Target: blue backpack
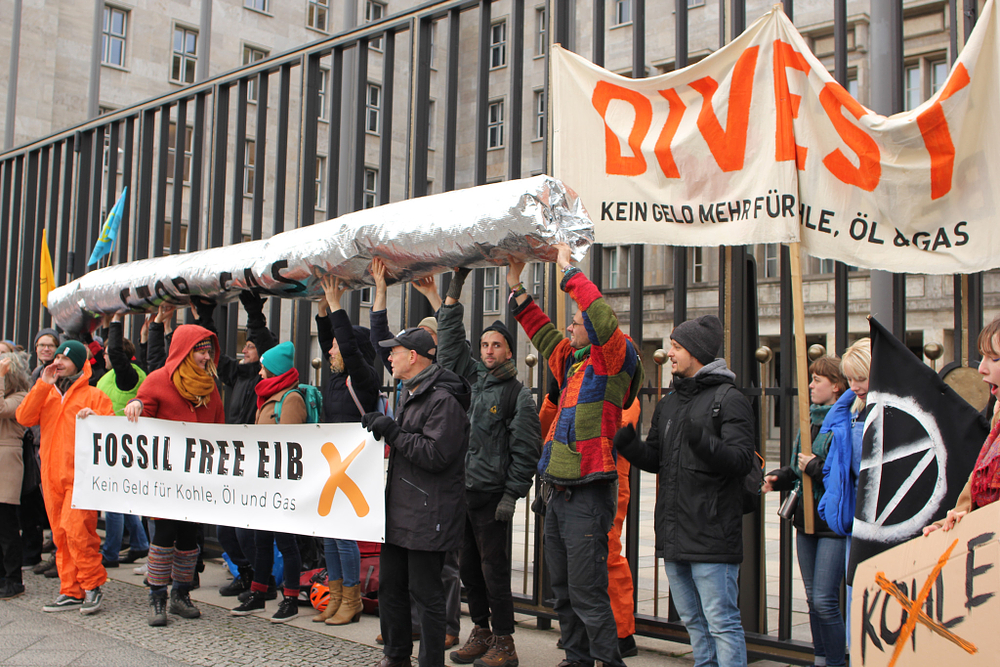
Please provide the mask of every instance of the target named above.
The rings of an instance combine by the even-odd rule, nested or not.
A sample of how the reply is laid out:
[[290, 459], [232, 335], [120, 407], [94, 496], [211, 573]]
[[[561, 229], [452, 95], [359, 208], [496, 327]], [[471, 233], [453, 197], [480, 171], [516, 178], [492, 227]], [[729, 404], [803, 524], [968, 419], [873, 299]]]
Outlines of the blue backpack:
[[[305, 404], [307, 417], [305, 423], [319, 423], [322, 421], [323, 409], [323, 398], [322, 393], [317, 387], [307, 384], [299, 384], [295, 391], [301, 395]], [[280, 401], [276, 404], [274, 412], [275, 422], [280, 424], [283, 402], [291, 392], [286, 392]]]

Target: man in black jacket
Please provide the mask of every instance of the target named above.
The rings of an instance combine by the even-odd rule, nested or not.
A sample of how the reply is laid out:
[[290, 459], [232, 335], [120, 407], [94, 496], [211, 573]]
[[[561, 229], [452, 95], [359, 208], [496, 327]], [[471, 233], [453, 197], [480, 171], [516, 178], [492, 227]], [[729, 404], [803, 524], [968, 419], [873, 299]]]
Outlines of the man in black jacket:
[[[672, 595], [672, 599], [689, 632], [696, 665], [745, 667], [747, 659], [738, 603], [738, 573], [742, 557], [742, 481], [750, 471], [754, 455], [754, 430], [751, 406], [734, 384], [735, 376], [726, 366], [725, 360], [715, 358], [722, 342], [722, 327], [718, 318], [709, 315], [678, 325], [671, 334], [670, 357], [674, 383], [656, 407], [645, 443], [639, 440], [631, 424], [619, 430], [614, 439], [615, 448], [633, 464], [646, 471], [658, 473], [660, 482], [654, 517], [657, 553], [662, 556]], [[713, 416], [713, 406], [721, 399], [719, 414]]]
[[435, 344], [430, 334], [419, 328], [412, 328], [378, 344], [391, 349], [393, 377], [402, 381], [404, 388], [394, 419], [376, 412], [366, 413], [361, 423], [390, 446], [385, 492], [386, 523], [385, 540], [380, 556], [379, 607], [385, 657], [378, 663], [379, 667], [409, 667], [412, 650], [410, 599], [411, 594], [421, 612], [421, 649], [419, 659], [420, 667], [440, 667], [444, 665], [446, 620], [442, 571], [447, 553], [462, 546], [465, 511], [464, 463], [471, 430], [466, 412], [470, 403], [471, 388], [465, 379], [433, 363]]

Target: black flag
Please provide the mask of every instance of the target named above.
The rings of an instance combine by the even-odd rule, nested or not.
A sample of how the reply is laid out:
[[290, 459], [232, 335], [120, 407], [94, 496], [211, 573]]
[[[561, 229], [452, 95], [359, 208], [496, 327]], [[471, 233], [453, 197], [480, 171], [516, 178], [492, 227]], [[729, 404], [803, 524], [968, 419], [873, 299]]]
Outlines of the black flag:
[[923, 527], [945, 516], [954, 506], [972, 470], [989, 431], [988, 421], [934, 372], [873, 318], [869, 318], [872, 344], [872, 355], [867, 402], [871, 409], [866, 419], [847, 582], [851, 584], [857, 564], [920, 534]]

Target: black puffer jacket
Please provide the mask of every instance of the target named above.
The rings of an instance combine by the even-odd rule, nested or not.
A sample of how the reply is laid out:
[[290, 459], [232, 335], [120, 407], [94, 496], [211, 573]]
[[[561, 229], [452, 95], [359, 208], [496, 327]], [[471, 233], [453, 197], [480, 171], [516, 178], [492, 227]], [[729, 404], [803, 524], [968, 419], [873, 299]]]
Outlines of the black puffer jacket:
[[427, 551], [451, 551], [462, 547], [466, 512], [464, 462], [470, 435], [470, 428], [467, 413], [471, 398], [471, 388], [467, 380], [437, 365], [432, 364], [430, 374], [412, 394], [405, 390], [397, 410], [396, 421], [402, 431], [392, 439], [385, 490], [386, 508], [386, 542], [409, 549]]
[[[744, 477], [750, 471], [754, 454], [754, 420], [750, 404], [734, 386], [722, 397], [721, 436], [716, 433], [711, 414], [717, 387], [721, 384], [733, 384], [734, 374], [726, 368], [724, 360], [717, 359], [690, 378], [674, 377], [673, 386], [656, 406], [647, 438], [644, 443], [637, 438], [627, 443], [617, 442], [620, 453], [634, 465], [660, 476], [654, 519], [657, 551], [667, 561], [741, 563], [743, 556], [742, 524], [743, 520], [741, 489]], [[700, 434], [700, 441], [693, 445], [689, 441], [689, 422], [693, 431]]]
[[323, 390], [323, 410], [325, 423], [360, 422], [362, 414], [353, 400], [346, 382], [350, 376], [352, 387], [365, 412], [375, 411], [377, 407], [381, 378], [373, 365], [377, 357], [367, 328], [352, 325], [345, 310], [341, 309], [329, 313], [328, 317], [316, 316], [318, 339], [323, 353], [326, 357], [335, 337], [344, 361], [345, 373], [333, 372]]

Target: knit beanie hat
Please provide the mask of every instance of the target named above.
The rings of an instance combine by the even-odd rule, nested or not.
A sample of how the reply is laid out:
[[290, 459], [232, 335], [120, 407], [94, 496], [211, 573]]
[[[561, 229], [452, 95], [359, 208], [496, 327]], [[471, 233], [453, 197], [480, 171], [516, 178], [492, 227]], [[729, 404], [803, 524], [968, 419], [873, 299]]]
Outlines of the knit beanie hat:
[[436, 335], [438, 331], [438, 323], [435, 317], [429, 316], [424, 318], [418, 323], [417, 327], [424, 327], [431, 330]]
[[82, 342], [74, 340], [68, 340], [60, 345], [55, 352], [56, 356], [61, 354], [69, 358], [76, 368], [77, 372], [82, 371], [88, 359], [88, 353], [87, 348]]
[[694, 356], [697, 361], [705, 366], [715, 360], [723, 340], [722, 324], [715, 315], [706, 315], [695, 319], [683, 322], [672, 330], [670, 338], [678, 343]]
[[483, 330], [483, 335], [490, 332], [496, 332], [502, 335], [506, 341], [513, 357], [515, 351], [515, 347], [512, 335], [504, 323], [504, 322], [498, 319], [494, 321], [491, 325]]
[[286, 341], [267, 350], [261, 357], [261, 363], [266, 370], [276, 376], [282, 375], [292, 369], [294, 362], [294, 345], [290, 341]]
[[47, 335], [52, 337], [58, 346], [60, 340], [60, 336], [56, 330], [51, 328], [44, 328], [39, 331], [34, 337], [33, 346], [37, 346], [40, 338]]

